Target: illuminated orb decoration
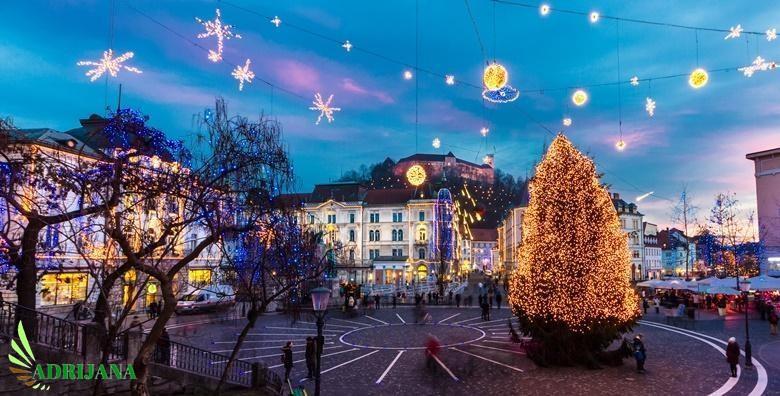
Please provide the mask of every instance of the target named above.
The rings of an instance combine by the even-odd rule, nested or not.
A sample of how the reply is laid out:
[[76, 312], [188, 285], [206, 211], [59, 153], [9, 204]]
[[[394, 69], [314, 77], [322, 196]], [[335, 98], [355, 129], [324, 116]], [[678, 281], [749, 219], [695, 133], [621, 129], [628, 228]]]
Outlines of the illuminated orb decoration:
[[589, 18], [591, 23], [595, 23], [599, 21], [600, 17], [600, 15], [598, 12], [594, 11], [589, 14]]
[[572, 98], [571, 98], [573, 103], [577, 106], [583, 106], [588, 100], [588, 94], [584, 91], [585, 90], [579, 89], [573, 93]]
[[445, 83], [448, 85], [454, 85], [455, 83], [455, 79], [454, 75], [446, 75], [445, 78]]
[[695, 89], [703, 88], [708, 82], [709, 78], [707, 71], [702, 68], [697, 68], [690, 74], [689, 79], [689, 85]]
[[509, 78], [508, 73], [505, 67], [499, 63], [493, 62], [484, 69], [483, 76], [483, 84], [486, 89], [491, 90], [496, 90], [500, 89], [506, 85]]
[[567, 127], [572, 125], [572, 119], [568, 117], [567, 117], [562, 120], [562, 124]]
[[434, 138], [432, 142], [432, 145], [435, 149], [439, 149], [441, 146], [441, 142], [439, 138]]
[[419, 165], [413, 165], [407, 170], [406, 175], [407, 181], [412, 185], [416, 187], [422, 185], [425, 181], [427, 176], [425, 171], [423, 167]]
[[413, 73], [409, 70], [405, 70], [403, 74], [403, 78], [406, 80], [411, 80], [413, 77]]
[[540, 7], [540, 14], [543, 16], [545, 16], [549, 14], [550, 10], [550, 6], [547, 4], [542, 4]]
[[626, 144], [624, 140], [622, 139], [621, 139], [616, 142], [615, 146], [618, 151], [622, 151], [626, 148]]
[[485, 127], [482, 127], [480, 131], [481, 135], [484, 137], [486, 137], [489, 132], [489, 128]]
[[482, 97], [487, 100], [494, 103], [506, 103], [511, 102], [515, 100], [519, 97], [519, 90], [516, 89], [509, 85], [505, 85], [505, 86], [497, 90], [483, 90]]

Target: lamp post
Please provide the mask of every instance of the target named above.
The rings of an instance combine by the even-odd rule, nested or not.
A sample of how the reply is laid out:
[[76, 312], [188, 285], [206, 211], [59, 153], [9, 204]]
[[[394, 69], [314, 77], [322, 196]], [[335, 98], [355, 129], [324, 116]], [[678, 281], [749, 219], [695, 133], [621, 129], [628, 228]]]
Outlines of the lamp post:
[[322, 348], [324, 344], [323, 330], [324, 324], [324, 318], [326, 314], [329, 300], [331, 293], [329, 289], [322, 287], [318, 287], [311, 291], [313, 311], [316, 318], [317, 332], [317, 338], [315, 386], [315, 396], [320, 396], [320, 384], [321, 362]]
[[742, 282], [739, 281], [739, 276], [737, 276], [738, 289], [743, 291], [744, 295], [745, 309], [745, 319], [746, 341], [744, 349], [745, 353], [745, 367], [749, 368], [753, 366], [752, 361], [752, 346], [750, 341], [749, 332], [748, 307], [748, 292], [750, 288], [750, 283], [747, 279]]

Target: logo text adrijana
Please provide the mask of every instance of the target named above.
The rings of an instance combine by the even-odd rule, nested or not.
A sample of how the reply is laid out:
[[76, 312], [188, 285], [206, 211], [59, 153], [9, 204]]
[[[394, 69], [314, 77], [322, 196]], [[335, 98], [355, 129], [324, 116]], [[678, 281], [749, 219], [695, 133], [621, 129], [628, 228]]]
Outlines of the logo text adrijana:
[[135, 380], [136, 376], [132, 364], [128, 365], [124, 364], [115, 364], [111, 363], [107, 365], [101, 364], [70, 364], [66, 363], [62, 364], [49, 364], [37, 364], [33, 373], [33, 378], [38, 381], [49, 380]]

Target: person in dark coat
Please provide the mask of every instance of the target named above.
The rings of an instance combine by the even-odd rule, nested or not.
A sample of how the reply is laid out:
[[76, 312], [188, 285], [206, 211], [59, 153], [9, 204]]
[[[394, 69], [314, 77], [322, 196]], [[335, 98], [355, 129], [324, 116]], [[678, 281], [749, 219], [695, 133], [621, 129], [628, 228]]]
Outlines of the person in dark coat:
[[314, 375], [316, 363], [316, 346], [315, 341], [313, 337], [306, 337], [306, 344], [305, 357], [308, 374], [307, 375], [307, 379], [312, 379]]
[[380, 308], [380, 300], [381, 298], [379, 294], [376, 294], [374, 297], [375, 308], [378, 309]]
[[728, 343], [726, 350], [726, 359], [730, 366], [731, 372], [731, 377], [737, 377], [737, 366], [739, 362], [740, 349], [735, 337], [730, 337]]
[[282, 349], [282, 362], [284, 366], [285, 370], [285, 381], [289, 380], [289, 376], [291, 371], [293, 367], [292, 341], [288, 341]]
[[461, 294], [459, 293], [455, 295], [455, 297], [456, 307], [458, 308], [460, 307], [461, 299]]
[[644, 366], [646, 358], [646, 351], [645, 346], [642, 340], [642, 334], [637, 334], [633, 341], [633, 345], [634, 355], [636, 362], [636, 368], [638, 373], [645, 373]]
[[495, 298], [497, 306], [498, 309], [502, 309], [501, 308], [502, 297], [501, 294], [497, 291], [495, 295]]
[[396, 307], [397, 301], [397, 297], [395, 293], [392, 298], [392, 308], [395, 309]]

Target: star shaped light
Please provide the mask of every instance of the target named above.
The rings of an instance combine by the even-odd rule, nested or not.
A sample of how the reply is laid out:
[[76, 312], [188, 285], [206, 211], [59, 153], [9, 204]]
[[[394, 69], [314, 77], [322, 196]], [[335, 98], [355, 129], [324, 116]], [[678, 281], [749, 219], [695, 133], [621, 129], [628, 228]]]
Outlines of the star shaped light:
[[77, 62], [77, 66], [95, 66], [95, 68], [89, 70], [84, 74], [89, 77], [91, 82], [95, 81], [99, 78], [107, 71], [111, 77], [116, 77], [121, 68], [134, 73], [141, 74], [141, 70], [135, 67], [128, 66], [123, 64], [126, 61], [134, 57], [134, 52], [127, 52], [118, 57], [114, 58], [112, 49], [108, 49], [107, 51], [104, 51], [103, 56], [98, 62], [88, 61], [81, 61]]
[[239, 91], [243, 91], [244, 82], [251, 83], [255, 75], [249, 68], [251, 61], [250, 59], [246, 59], [244, 67], [238, 66], [232, 71], [232, 76], [239, 81]]
[[562, 120], [562, 124], [567, 127], [572, 125], [572, 119], [567, 117]]
[[350, 52], [353, 46], [350, 42], [349, 40], [346, 40], [344, 44], [341, 46], [348, 52]]
[[311, 103], [315, 106], [309, 107], [310, 110], [317, 111], [321, 111], [315, 123], [315, 126], [319, 124], [324, 115], [330, 124], [334, 119], [333, 112], [341, 111], [341, 108], [335, 107], [331, 107], [331, 102], [333, 98], [333, 94], [331, 94], [326, 102], [324, 102], [320, 93], [315, 93], [315, 100]]
[[277, 16], [274, 17], [274, 18], [269, 21], [276, 26], [278, 28], [282, 22], [282, 20]]
[[432, 142], [432, 144], [433, 148], [438, 149], [441, 147], [441, 142], [439, 138], [434, 138]]
[[652, 117], [654, 116], [654, 111], [656, 107], [656, 103], [652, 98], [648, 97], [646, 99], [646, 104], [645, 109], [649, 116]]
[[776, 39], [777, 39], [777, 32], [775, 28], [771, 28], [771, 29], [766, 30], [766, 37], [767, 41], [772, 41]]
[[454, 75], [446, 75], [445, 77], [445, 81], [447, 85], [454, 85], [455, 83], [455, 79]]
[[214, 35], [217, 39], [217, 50], [209, 50], [208, 59], [214, 62], [218, 62], [222, 60], [222, 56], [224, 45], [224, 41], [233, 38], [241, 39], [241, 35], [232, 33], [233, 26], [228, 24], [223, 24], [221, 17], [221, 11], [216, 8], [216, 15], [214, 20], [207, 20], [205, 21], [196, 17], [196, 21], [205, 27], [205, 32], [198, 34], [196, 38], [206, 38]]
[[483, 137], [486, 137], [489, 132], [489, 129], [486, 127], [482, 127], [480, 131], [480, 132]]
[[732, 26], [729, 30], [730, 32], [724, 37], [724, 41], [725, 40], [741, 37], [740, 36], [743, 31], [743, 27], [742, 29], [741, 24], [736, 25], [738, 26]]
[[637, 76], [633, 76], [630, 80], [630, 84], [633, 86], [638, 86], [639, 84], [639, 78]]
[[757, 56], [751, 65], [740, 68], [738, 70], [743, 72], [744, 76], [748, 77], [752, 77], [755, 71], [762, 71], [773, 70], [778, 67], [776, 62], [768, 62], [760, 56]]

